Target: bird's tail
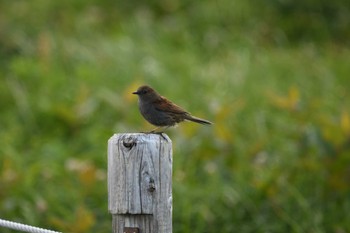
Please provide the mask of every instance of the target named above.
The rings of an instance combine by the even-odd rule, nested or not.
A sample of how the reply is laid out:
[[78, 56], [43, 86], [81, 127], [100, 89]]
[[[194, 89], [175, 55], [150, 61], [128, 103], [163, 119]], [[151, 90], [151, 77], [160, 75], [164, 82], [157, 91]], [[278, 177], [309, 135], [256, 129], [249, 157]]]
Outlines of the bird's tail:
[[211, 125], [212, 123], [212, 122], [199, 118], [189, 115], [188, 117], [187, 115], [185, 119], [191, 121], [198, 123], [207, 125]]

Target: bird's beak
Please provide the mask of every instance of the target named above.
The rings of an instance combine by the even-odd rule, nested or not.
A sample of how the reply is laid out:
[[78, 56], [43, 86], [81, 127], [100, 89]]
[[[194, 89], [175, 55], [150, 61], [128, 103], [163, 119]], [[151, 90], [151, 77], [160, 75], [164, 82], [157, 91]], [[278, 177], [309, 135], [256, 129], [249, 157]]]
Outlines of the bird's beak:
[[140, 93], [137, 91], [131, 93], [134, 94], [138, 95]]

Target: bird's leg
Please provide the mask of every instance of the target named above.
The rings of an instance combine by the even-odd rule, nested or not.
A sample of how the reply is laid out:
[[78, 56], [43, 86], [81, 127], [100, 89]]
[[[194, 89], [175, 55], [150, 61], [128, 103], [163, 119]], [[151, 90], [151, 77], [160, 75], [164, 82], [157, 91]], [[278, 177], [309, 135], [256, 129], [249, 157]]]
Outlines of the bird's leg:
[[161, 134], [166, 130], [171, 126], [166, 126], [163, 130], [158, 133], [162, 133]]
[[[167, 126], [164, 128], [164, 126], [160, 126], [148, 132], [145, 133], [150, 134], [157, 134], [161, 135], [162, 138], [166, 140], [167, 140], [165, 136], [163, 134], [164, 131], [170, 127], [171, 126]], [[158, 132], [156, 131], [159, 129], [160, 129], [163, 128], [163, 130], [162, 130]]]
[[[149, 133], [159, 133], [157, 134], [162, 133], [170, 127], [172, 126], [160, 126], [150, 131]], [[162, 130], [157, 132], [158, 129], [162, 129]]]
[[[166, 126], [163, 130], [159, 132], [155, 132], [156, 134], [160, 134], [162, 138], [166, 140], [167, 142], [167, 139], [163, 134], [164, 131], [170, 127], [171, 126]], [[160, 127], [159, 126], [159, 128], [160, 128]]]
[[161, 125], [160, 127], [156, 127], [156, 128], [148, 132], [149, 133], [158, 133], [156, 131], [161, 128], [163, 127]]
[[145, 131], [147, 132], [143, 131], [139, 133], [142, 133], [147, 134], [158, 133], [155, 131], [161, 127], [158, 127], [150, 131]]

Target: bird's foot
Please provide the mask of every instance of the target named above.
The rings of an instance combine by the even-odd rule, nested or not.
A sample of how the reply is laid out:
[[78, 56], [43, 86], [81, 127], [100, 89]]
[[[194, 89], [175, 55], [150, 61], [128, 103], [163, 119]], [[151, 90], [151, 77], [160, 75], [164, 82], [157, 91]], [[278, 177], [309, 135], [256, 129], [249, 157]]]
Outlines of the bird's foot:
[[146, 132], [142, 132], [140, 133], [149, 134], [156, 134], [161, 136], [164, 140], [168, 141], [167, 138], [162, 134], [165, 132], [158, 132], [154, 130]]
[[161, 136], [164, 140], [169, 141], [167, 139], [163, 134], [163, 132], [154, 132], [154, 134], [157, 134]]
[[139, 133], [148, 134], [155, 134], [159, 133], [154, 130], [151, 131], [148, 131], [144, 132], [146, 131], [142, 131]]
[[[169, 126], [165, 126], [165, 128], [161, 126], [159, 127], [158, 127], [150, 131], [146, 132], [142, 132], [140, 133], [149, 134], [157, 134], [161, 136], [161, 137], [167, 141], [168, 141], [166, 137], [163, 134], [166, 129], [170, 127]], [[159, 131], [156, 130], [161, 130]]]

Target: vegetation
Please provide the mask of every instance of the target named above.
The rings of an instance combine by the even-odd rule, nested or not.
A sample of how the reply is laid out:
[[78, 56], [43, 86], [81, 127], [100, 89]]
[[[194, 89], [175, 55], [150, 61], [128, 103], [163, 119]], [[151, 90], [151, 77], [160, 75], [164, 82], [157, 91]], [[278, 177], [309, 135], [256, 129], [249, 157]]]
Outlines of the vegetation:
[[[138, 113], [136, 99], [131, 93], [141, 84], [147, 83], [195, 115], [213, 121], [213, 128], [186, 123], [167, 131], [172, 140], [174, 148], [173, 187], [173, 223], [174, 233], [233, 232], [350, 232], [350, 107], [349, 25], [350, 21], [349, 2], [344, 0], [326, 1], [246, 1], [242, 0], [190, 1], [110, 1], [62, 0], [4, 1], [0, 2], [0, 214], [1, 218], [65, 232], [111, 232], [111, 217], [107, 211], [106, 154], [107, 140], [113, 133], [136, 132], [151, 129]], [[2, 228], [1, 232], [13, 232]]]

